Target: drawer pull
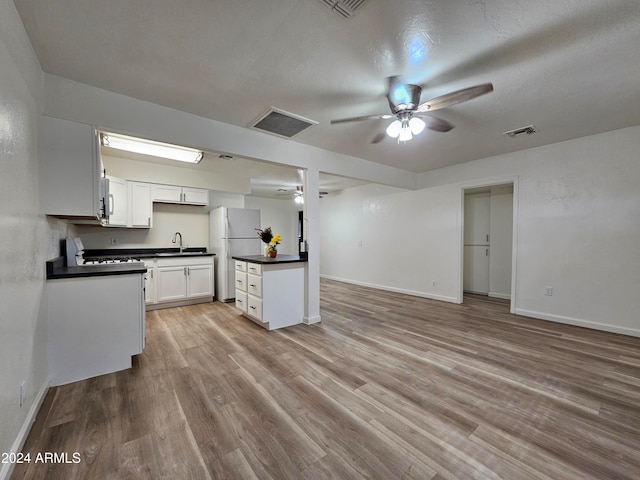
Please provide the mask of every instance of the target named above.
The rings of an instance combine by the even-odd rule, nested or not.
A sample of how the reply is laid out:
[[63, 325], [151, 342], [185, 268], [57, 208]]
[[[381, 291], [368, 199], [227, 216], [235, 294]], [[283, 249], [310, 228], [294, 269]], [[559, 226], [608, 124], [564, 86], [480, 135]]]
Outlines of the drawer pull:
[[238, 304], [239, 303], [242, 304], [243, 302], [244, 301], [238, 299], [236, 300]]
[[250, 284], [251, 287], [255, 288], [256, 286], [256, 284]]
[[242, 283], [242, 280], [237, 280], [236, 279], [237, 283]]
[[254, 310], [256, 310], [256, 307], [252, 305], [252, 306], [249, 307], [252, 308]]

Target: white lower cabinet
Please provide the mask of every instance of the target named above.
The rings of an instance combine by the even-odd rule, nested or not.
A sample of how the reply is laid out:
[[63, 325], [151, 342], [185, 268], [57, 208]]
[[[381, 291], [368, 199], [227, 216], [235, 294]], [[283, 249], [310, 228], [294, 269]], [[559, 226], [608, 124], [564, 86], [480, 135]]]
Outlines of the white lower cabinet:
[[187, 279], [185, 266], [158, 266], [157, 270], [158, 278], [157, 301], [160, 302], [172, 301], [186, 299], [186, 288]]
[[[52, 387], [126, 369], [131, 367], [131, 356], [142, 353], [145, 344], [146, 328], [146, 318], [143, 292], [144, 284], [143, 273], [47, 280], [48, 312], [48, 355]], [[104, 292], [108, 292], [107, 300]]]
[[175, 302], [198, 303], [192, 300], [212, 301], [214, 294], [214, 280], [213, 259], [212, 255], [198, 258], [173, 257], [156, 259], [154, 271], [155, 300], [154, 305], [163, 306], [172, 306]]
[[302, 323], [304, 314], [304, 263], [261, 264], [235, 260], [236, 270], [236, 307], [248, 318], [269, 330], [275, 329]]

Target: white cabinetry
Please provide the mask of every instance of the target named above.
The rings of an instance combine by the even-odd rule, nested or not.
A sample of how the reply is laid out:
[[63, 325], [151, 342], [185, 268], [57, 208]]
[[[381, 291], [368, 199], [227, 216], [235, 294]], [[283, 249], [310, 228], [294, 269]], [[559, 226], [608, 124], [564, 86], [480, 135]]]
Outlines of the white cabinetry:
[[128, 182], [129, 191], [130, 217], [127, 226], [139, 228], [152, 228], [152, 215], [151, 184], [138, 182]]
[[43, 115], [40, 120], [39, 134], [40, 180], [40, 204], [42, 213], [82, 222], [102, 223], [106, 215], [106, 181], [100, 155], [98, 133], [95, 127]]
[[304, 312], [304, 263], [299, 262], [274, 264], [264, 264], [235, 260], [236, 274], [236, 306], [243, 314], [256, 323], [270, 330], [302, 323]]
[[201, 205], [205, 206], [209, 204], [209, 193], [207, 189], [202, 189], [196, 188], [154, 184], [152, 187], [152, 198], [154, 202], [185, 204]]
[[155, 274], [156, 300], [157, 304], [181, 302], [195, 303], [191, 301], [199, 299], [211, 302], [214, 294], [213, 259], [212, 255], [196, 258], [175, 257], [167, 258], [157, 258], [156, 263]]
[[[47, 280], [48, 310], [48, 351], [52, 385], [59, 385], [125, 369], [131, 368], [131, 356], [143, 352], [146, 332], [144, 299], [143, 292], [144, 284], [143, 273]], [[105, 291], [111, 300], [105, 301]]]
[[109, 186], [108, 205], [109, 217], [107, 226], [127, 227], [129, 209], [129, 197], [127, 181], [126, 180], [111, 176], [106, 176]]
[[108, 205], [109, 211], [109, 217], [107, 226], [116, 227], [143, 228], [150, 228], [152, 225], [152, 214], [151, 185], [146, 183], [136, 182], [131, 182], [108, 175], [109, 187]]

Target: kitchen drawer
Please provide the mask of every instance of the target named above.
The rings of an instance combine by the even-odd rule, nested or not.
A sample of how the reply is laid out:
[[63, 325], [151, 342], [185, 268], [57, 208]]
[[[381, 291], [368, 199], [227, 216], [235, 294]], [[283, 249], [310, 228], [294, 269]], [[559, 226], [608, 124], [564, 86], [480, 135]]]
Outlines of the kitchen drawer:
[[243, 261], [235, 260], [235, 267], [236, 271], [242, 272], [246, 272], [247, 270], [247, 262]]
[[244, 292], [240, 290], [236, 290], [235, 295], [235, 304], [236, 308], [237, 308], [243, 312], [247, 313], [247, 294]]
[[247, 295], [247, 313], [253, 317], [261, 321], [262, 323], [262, 299], [255, 297], [251, 295]]
[[262, 277], [248, 273], [247, 276], [247, 281], [246, 288], [247, 292], [255, 296], [262, 297]]
[[262, 276], [262, 266], [261, 264], [253, 263], [247, 263], [247, 272], [254, 275]]
[[235, 274], [235, 280], [236, 278], [235, 286], [237, 290], [245, 291], [246, 293], [247, 287], [247, 274], [240, 271], [236, 271]]

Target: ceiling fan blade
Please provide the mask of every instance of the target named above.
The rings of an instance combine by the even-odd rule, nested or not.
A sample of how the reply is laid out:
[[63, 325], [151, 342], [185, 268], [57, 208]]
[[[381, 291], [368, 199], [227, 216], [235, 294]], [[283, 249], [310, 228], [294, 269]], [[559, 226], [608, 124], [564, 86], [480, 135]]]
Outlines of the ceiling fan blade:
[[418, 106], [416, 112], [423, 112], [432, 111], [451, 106], [459, 103], [464, 102], [493, 91], [493, 87], [492, 83], [486, 83], [448, 93], [423, 103]]
[[454, 125], [447, 121], [440, 118], [435, 117], [419, 113], [414, 114], [414, 116], [417, 116], [424, 120], [426, 124], [426, 127], [432, 130], [440, 132], [447, 132], [454, 128]]
[[347, 118], [332, 120], [331, 119], [330, 124], [337, 124], [351, 122], [367, 120], [382, 119], [386, 119], [393, 118], [393, 115], [387, 114], [377, 114], [373, 115], [354, 117]]
[[376, 144], [382, 142], [387, 136], [385, 132], [383, 132], [385, 131], [377, 133], [371, 140], [370, 143], [372, 144]]

